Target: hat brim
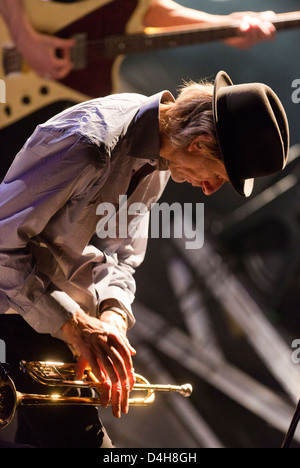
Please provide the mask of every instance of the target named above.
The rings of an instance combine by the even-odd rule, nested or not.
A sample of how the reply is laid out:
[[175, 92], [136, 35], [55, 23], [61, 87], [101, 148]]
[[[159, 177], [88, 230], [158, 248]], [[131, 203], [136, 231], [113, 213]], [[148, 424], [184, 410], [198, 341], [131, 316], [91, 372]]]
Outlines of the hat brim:
[[227, 73], [221, 70], [217, 75], [215, 81], [214, 87], [213, 102], [213, 112], [214, 122], [216, 130], [218, 143], [222, 156], [225, 168], [229, 179], [233, 187], [239, 195], [245, 197], [249, 197], [253, 191], [254, 183], [254, 179], [246, 179], [246, 180], [235, 177], [232, 171], [230, 162], [225, 149], [227, 146], [223, 140], [222, 134], [220, 130], [220, 126], [218, 114], [218, 98], [221, 88], [233, 86], [233, 82]]

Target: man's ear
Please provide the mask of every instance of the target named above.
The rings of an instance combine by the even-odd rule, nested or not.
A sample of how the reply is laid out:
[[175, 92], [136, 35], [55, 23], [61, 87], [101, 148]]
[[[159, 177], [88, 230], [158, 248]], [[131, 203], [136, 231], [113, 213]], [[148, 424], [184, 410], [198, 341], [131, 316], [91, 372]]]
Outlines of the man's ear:
[[210, 136], [208, 135], [204, 134], [194, 138], [194, 139], [190, 144], [188, 148], [188, 151], [192, 152], [194, 151], [198, 151], [203, 149], [201, 145], [203, 142], [210, 140]]

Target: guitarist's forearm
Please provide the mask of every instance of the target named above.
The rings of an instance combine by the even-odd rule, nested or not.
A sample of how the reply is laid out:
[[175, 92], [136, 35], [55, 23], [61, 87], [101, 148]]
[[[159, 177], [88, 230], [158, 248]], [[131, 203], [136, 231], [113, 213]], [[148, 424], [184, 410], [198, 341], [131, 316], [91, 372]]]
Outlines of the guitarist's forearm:
[[207, 23], [222, 22], [223, 17], [219, 15], [212, 15], [205, 12], [187, 8], [171, 0], [153, 0], [149, 10], [144, 20], [144, 25], [147, 27], [164, 27], [177, 26], [200, 23]]
[[6, 24], [13, 39], [17, 42], [20, 37], [32, 30], [32, 28], [28, 20], [23, 2], [23, 0], [0, 0], [0, 13], [4, 20]]

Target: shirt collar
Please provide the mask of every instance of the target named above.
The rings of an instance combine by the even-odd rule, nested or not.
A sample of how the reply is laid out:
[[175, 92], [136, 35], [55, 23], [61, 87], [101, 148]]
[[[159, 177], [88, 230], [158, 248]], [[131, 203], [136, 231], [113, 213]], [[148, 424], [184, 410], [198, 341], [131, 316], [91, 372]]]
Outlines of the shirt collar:
[[173, 95], [168, 91], [163, 91], [148, 98], [147, 102], [143, 104], [133, 119], [128, 129], [127, 136], [129, 136], [129, 145], [128, 154], [131, 156], [139, 159], [156, 160], [160, 160], [160, 144], [159, 121], [159, 109], [160, 103], [175, 101]]

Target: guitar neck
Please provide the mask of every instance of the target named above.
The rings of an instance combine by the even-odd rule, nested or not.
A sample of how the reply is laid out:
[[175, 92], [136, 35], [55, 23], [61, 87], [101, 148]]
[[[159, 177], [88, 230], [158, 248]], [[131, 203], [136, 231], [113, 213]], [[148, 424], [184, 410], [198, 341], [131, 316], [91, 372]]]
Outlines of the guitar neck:
[[277, 17], [273, 22], [273, 23], [278, 31], [284, 31], [299, 28], [300, 26], [300, 11], [296, 11], [298, 12], [285, 13], [277, 15]]
[[[200, 27], [193, 25], [188, 28], [184, 27], [168, 28], [147, 28], [144, 33], [125, 36], [111, 36], [105, 39], [105, 44], [106, 53], [111, 56], [115, 56], [119, 54], [130, 54], [163, 49], [173, 48], [181, 46], [198, 44], [229, 39], [240, 35], [240, 20], [234, 20], [229, 23], [210, 26], [204, 25]], [[300, 26], [300, 11], [287, 13], [277, 15], [273, 22], [278, 32], [299, 28]]]

